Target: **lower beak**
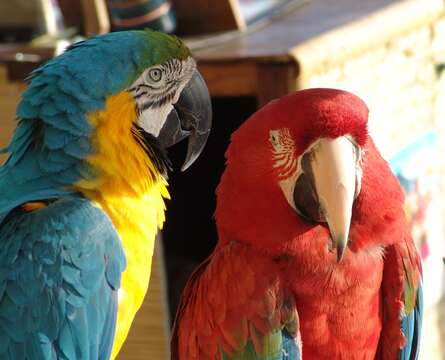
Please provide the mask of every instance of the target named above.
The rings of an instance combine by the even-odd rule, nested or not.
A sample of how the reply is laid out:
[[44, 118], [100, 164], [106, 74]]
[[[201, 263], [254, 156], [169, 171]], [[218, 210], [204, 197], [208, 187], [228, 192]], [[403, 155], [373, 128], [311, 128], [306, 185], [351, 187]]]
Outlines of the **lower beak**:
[[333, 244], [337, 251], [337, 261], [341, 261], [345, 249], [347, 245], [352, 214], [352, 210], [356, 189], [357, 161], [354, 146], [348, 138], [344, 137], [340, 137], [335, 139], [329, 139], [325, 138], [321, 139], [314, 149], [311, 165], [312, 169], [315, 188], [317, 194], [321, 212], [328, 224]]
[[212, 112], [210, 96], [206, 85], [202, 77], [196, 69], [191, 79], [182, 91], [178, 100], [173, 106], [174, 108], [170, 113], [158, 137], [159, 142], [166, 148], [175, 144], [188, 137], [189, 139], [186, 157], [181, 168], [182, 171], [186, 170], [199, 156], [205, 145], [210, 132], [212, 120]]

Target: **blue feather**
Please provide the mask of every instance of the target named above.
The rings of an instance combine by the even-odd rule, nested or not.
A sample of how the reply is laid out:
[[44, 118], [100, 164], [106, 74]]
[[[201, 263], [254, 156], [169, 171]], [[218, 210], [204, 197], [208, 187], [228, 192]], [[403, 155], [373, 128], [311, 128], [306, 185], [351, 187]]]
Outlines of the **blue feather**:
[[99, 360], [107, 360], [110, 358], [112, 350], [114, 336], [115, 334], [116, 323], [118, 300], [118, 296], [117, 291], [113, 291], [112, 298], [109, 304], [109, 308], [107, 312], [107, 316], [103, 328], [103, 335], [100, 340], [99, 349]]
[[[51, 98], [47, 98], [44, 104], [45, 105], [40, 107], [39, 118], [44, 119], [47, 123], [46, 119], [47, 117], [51, 117], [60, 113], [60, 111], [57, 106], [52, 100]], [[51, 95], [54, 90], [50, 92]]]
[[301, 356], [300, 349], [296, 342], [296, 339], [293, 337], [284, 329], [282, 332], [283, 338], [283, 346], [282, 344], [283, 350], [283, 355], [282, 360], [301, 360]]
[[79, 138], [77, 136], [66, 131], [61, 130], [54, 127], [50, 125], [46, 125], [44, 135], [44, 144], [48, 149], [53, 150], [57, 150], [65, 147], [69, 143]]
[[71, 95], [61, 92], [57, 92], [50, 95], [53, 102], [60, 112], [57, 113], [62, 114], [66, 113], [69, 114], [75, 114], [82, 113], [83, 107], [83, 103]]
[[[53, 116], [46, 116], [45, 120], [47, 124], [49, 124], [53, 127], [68, 134], [76, 136], [85, 136], [89, 135], [90, 131], [85, 131], [69, 121], [68, 113], [64, 112], [60, 112]], [[82, 116], [78, 113], [73, 113], [78, 115], [78, 118]]]
[[38, 165], [40, 170], [45, 174], [57, 173], [66, 170], [76, 165], [76, 159], [65, 153], [61, 150], [57, 151], [51, 151], [45, 148], [44, 148], [37, 154], [38, 158]]
[[17, 127], [12, 140], [10, 144], [4, 149], [2, 149], [2, 153], [12, 153], [8, 159], [5, 163], [3, 167], [0, 168], [0, 174], [5, 173], [9, 169], [13, 167], [22, 159], [24, 155], [28, 150], [31, 144], [34, 131], [35, 131], [36, 123], [35, 121], [27, 120], [20, 120]]
[[11, 342], [9, 347], [8, 348], [8, 355], [9, 355], [8, 359], [25, 359], [25, 353], [26, 355], [25, 349], [25, 345], [23, 342], [19, 342], [17, 343]]
[[60, 78], [57, 84], [60, 89], [63, 93], [73, 97], [79, 101], [84, 102], [84, 101], [88, 101], [90, 97], [86, 94], [82, 86], [81, 85], [74, 76], [70, 76], [69, 74], [65, 74], [64, 78]]
[[117, 290], [120, 286], [120, 274], [123, 270], [120, 265], [120, 259], [116, 259], [110, 258], [111, 259], [107, 259], [109, 265], [107, 268], [106, 274], [106, 278], [109, 284], [113, 289]]
[[[21, 246], [8, 246], [7, 252], [1, 247], [0, 266], [1, 271], [0, 286], [6, 288], [0, 299], [0, 358], [13, 359], [17, 356], [28, 356], [32, 359], [89, 359], [91, 354], [96, 354], [96, 358], [105, 351], [109, 351], [114, 338], [114, 324], [116, 317], [116, 291], [110, 285], [105, 273], [114, 274], [118, 284], [125, 265], [124, 253], [117, 233], [108, 218], [101, 209], [95, 207], [87, 200], [77, 197], [71, 197], [63, 200], [55, 200], [44, 208], [33, 212], [13, 211], [0, 226], [0, 239], [11, 245], [17, 243]], [[89, 261], [71, 261], [80, 258], [80, 254], [85, 254]]]
[[0, 354], [4, 353], [7, 349], [11, 340], [9, 336], [2, 330], [1, 325], [0, 327]]
[[75, 334], [71, 333], [71, 328], [69, 322], [66, 320], [60, 330], [60, 334], [58, 340], [58, 347], [59, 345], [61, 351], [67, 359], [77, 359], [78, 357], [76, 353], [76, 352], [73, 340]]
[[37, 334], [38, 344], [40, 345], [41, 357], [39, 358], [48, 359], [54, 359], [56, 358], [56, 354], [55, 350], [52, 345], [50, 339], [42, 333], [38, 333], [40, 334]]
[[30, 119], [37, 118], [40, 110], [40, 106], [34, 106], [28, 102], [27, 101], [24, 101], [20, 102], [16, 110], [16, 115], [20, 118], [26, 119], [24, 118]]
[[[31, 86], [25, 91], [24, 96], [26, 95], [26, 100], [23, 101], [34, 107], [38, 107], [43, 110], [46, 106], [47, 103], [51, 103], [49, 98], [53, 95], [56, 89], [55, 89], [48, 84], [43, 85], [39, 85], [36, 87]], [[20, 117], [27, 118], [21, 114]]]
[[56, 172], [53, 174], [54, 178], [54, 181], [57, 187], [69, 186], [70, 185], [75, 183], [79, 180], [80, 176], [79, 172], [76, 166], [71, 166], [71, 167], [67, 169], [62, 171]]
[[417, 291], [416, 298], [416, 302], [413, 311], [402, 319], [401, 324], [402, 331], [406, 338], [406, 344], [400, 352], [399, 356], [399, 360], [414, 360], [418, 359], [419, 354], [421, 333], [423, 314], [423, 294], [422, 281], [420, 281]]
[[92, 146], [87, 138], [83, 137], [79, 137], [65, 145], [64, 149], [63, 149], [65, 153], [76, 158], [81, 159], [85, 157], [91, 152], [92, 148]]

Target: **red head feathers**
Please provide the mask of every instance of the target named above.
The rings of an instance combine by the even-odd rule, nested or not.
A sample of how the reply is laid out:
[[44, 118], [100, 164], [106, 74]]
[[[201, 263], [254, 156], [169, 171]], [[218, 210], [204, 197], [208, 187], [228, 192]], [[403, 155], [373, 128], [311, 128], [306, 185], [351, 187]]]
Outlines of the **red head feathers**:
[[[230, 145], [226, 153], [227, 167], [217, 191], [218, 200], [216, 214], [220, 243], [230, 239], [252, 244], [274, 254], [286, 253], [295, 255], [310, 247], [324, 257], [336, 258], [330, 248], [336, 247], [339, 260], [350, 251], [357, 251], [362, 248], [390, 244], [405, 226], [399, 222], [404, 219], [402, 212], [403, 197], [399, 184], [378, 152], [367, 132], [368, 108], [362, 100], [348, 92], [332, 89], [310, 89], [297, 92], [270, 103], [253, 115], [233, 134]], [[332, 245], [324, 240], [317, 243], [314, 239], [327, 239], [325, 235], [330, 233]]]

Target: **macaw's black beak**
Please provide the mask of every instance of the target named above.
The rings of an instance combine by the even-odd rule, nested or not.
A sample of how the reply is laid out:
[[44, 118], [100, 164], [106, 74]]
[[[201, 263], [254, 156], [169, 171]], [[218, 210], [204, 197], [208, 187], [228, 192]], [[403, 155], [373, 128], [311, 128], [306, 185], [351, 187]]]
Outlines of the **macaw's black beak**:
[[186, 86], [182, 91], [178, 100], [173, 106], [174, 108], [170, 113], [158, 137], [160, 144], [166, 148], [175, 144], [187, 137], [189, 138], [187, 153], [180, 171], [185, 171], [199, 156], [205, 145], [210, 132], [212, 120], [212, 110], [210, 96], [204, 80], [199, 72], [195, 70], [194, 74]]

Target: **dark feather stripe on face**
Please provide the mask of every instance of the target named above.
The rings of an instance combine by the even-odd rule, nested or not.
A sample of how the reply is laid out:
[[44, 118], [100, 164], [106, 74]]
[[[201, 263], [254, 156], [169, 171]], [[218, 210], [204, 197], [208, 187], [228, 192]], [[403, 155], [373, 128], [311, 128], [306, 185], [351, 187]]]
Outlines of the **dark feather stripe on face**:
[[167, 170], [173, 168], [170, 161], [166, 150], [162, 148], [157, 139], [152, 135], [146, 132], [140, 127], [136, 124], [134, 124], [132, 130], [133, 135], [136, 140], [142, 147], [158, 172], [160, 174], [165, 178], [167, 178]]
[[137, 109], [138, 113], [140, 114], [144, 111], [150, 108], [155, 109], [160, 108], [166, 104], [166, 103], [171, 102], [175, 94], [174, 92], [170, 93], [167, 93], [164, 97], [157, 99], [153, 101], [146, 101], [140, 104], [138, 104]]
[[140, 93], [135, 95], [134, 98], [134, 100], [136, 100], [145, 95], [146, 96], [150, 95], [149, 94], [149, 92], [145, 91], [144, 91]]
[[157, 88], [152, 86], [148, 84], [140, 84], [135, 88], [131, 88], [130, 90], [134, 89], [135, 91], [136, 89], [136, 92], [142, 89], [147, 88], [151, 90], [156, 90]]
[[163, 73], [163, 81], [155, 84], [150, 83], [148, 74], [141, 77], [142, 81], [134, 85], [130, 88], [128, 90], [132, 95], [136, 103], [137, 111], [139, 115], [144, 111], [150, 108], [153, 109], [157, 109], [165, 106], [168, 102], [172, 101], [181, 83], [182, 75], [184, 68], [183, 62], [176, 59], [155, 66]]

